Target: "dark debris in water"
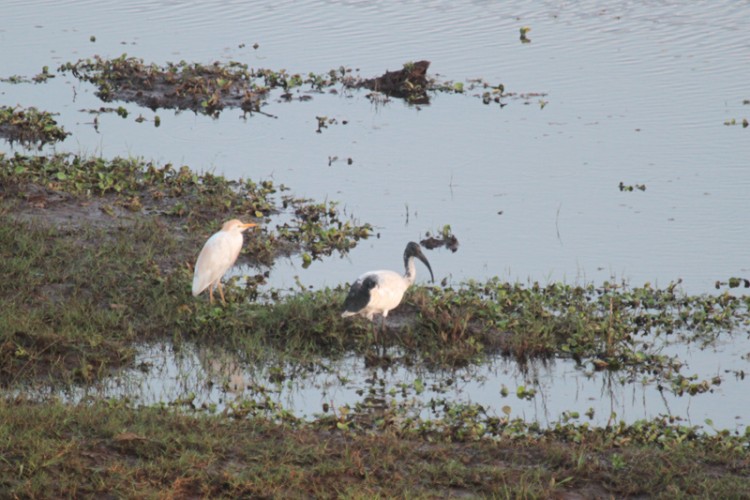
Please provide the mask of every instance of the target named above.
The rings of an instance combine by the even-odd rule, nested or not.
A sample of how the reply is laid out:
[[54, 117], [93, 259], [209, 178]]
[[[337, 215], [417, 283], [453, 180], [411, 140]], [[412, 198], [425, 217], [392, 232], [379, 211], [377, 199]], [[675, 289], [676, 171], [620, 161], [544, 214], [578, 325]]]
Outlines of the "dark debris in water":
[[440, 247], [444, 247], [450, 250], [455, 253], [458, 249], [459, 244], [458, 239], [452, 234], [447, 237], [439, 237], [430, 236], [420, 241], [421, 245], [430, 250]]
[[452, 233], [450, 225], [445, 225], [438, 235], [433, 235], [428, 232], [425, 237], [419, 242], [422, 246], [429, 250], [441, 247], [445, 247], [455, 253], [458, 250], [459, 242], [456, 236]]
[[519, 29], [520, 33], [520, 41], [525, 44], [531, 43], [531, 39], [529, 39], [527, 35], [530, 30], [531, 32], [531, 28], [527, 26], [524, 26]]
[[387, 71], [382, 75], [376, 78], [367, 79], [362, 81], [357, 84], [358, 87], [362, 87], [385, 94], [392, 97], [402, 98], [413, 104], [429, 104], [429, 97], [427, 93], [434, 85], [427, 77], [427, 70], [430, 65], [429, 61], [423, 60], [417, 62], [405, 64], [402, 69], [395, 71]]
[[747, 278], [735, 277], [731, 277], [726, 281], [717, 280], [715, 283], [715, 288], [719, 289], [723, 286], [727, 286], [730, 288], [740, 288], [738, 287], [750, 288], [750, 282]]
[[725, 121], [724, 124], [726, 126], [730, 126], [741, 125], [743, 129], [744, 128], [747, 128], [750, 124], [750, 123], [747, 118], [744, 118], [740, 120], [733, 118]]

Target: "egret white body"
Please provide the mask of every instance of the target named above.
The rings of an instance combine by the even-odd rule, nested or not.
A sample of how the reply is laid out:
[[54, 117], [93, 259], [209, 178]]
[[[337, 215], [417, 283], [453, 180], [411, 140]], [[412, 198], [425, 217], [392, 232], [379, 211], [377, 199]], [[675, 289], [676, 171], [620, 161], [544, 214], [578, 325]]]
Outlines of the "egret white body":
[[192, 293], [195, 297], [208, 288], [210, 303], [213, 303], [213, 290], [218, 287], [222, 302], [225, 303], [221, 280], [224, 275], [233, 265], [238, 257], [243, 244], [243, 237], [242, 232], [249, 228], [258, 225], [253, 223], [244, 223], [234, 218], [224, 223], [221, 230], [212, 235], [205, 243], [199, 255], [195, 266], [192, 287]]
[[370, 271], [360, 276], [352, 285], [344, 303], [344, 311], [341, 317], [346, 317], [354, 315], [361, 315], [371, 320], [376, 313], [382, 315], [384, 328], [385, 319], [390, 311], [399, 305], [405, 292], [414, 282], [416, 278], [416, 269], [414, 261], [415, 257], [421, 260], [429, 270], [433, 283], [434, 277], [430, 265], [417, 243], [411, 241], [406, 247], [404, 254], [405, 275], [389, 270]]

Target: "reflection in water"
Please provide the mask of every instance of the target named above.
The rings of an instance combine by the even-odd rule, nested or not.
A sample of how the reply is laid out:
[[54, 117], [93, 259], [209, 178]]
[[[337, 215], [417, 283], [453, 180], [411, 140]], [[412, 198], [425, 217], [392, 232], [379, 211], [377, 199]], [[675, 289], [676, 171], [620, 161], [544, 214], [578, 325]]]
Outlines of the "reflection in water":
[[[622, 420], [627, 422], [667, 415], [683, 418], [692, 425], [701, 425], [709, 418], [717, 428], [743, 429], [745, 425], [743, 403], [746, 388], [740, 378], [724, 377], [721, 385], [703, 394], [677, 396], [644, 378], [635, 380], [618, 372], [584, 370], [570, 359], [520, 364], [499, 358], [481, 365], [452, 370], [434, 371], [414, 367], [368, 368], [360, 357], [350, 355], [338, 360], [321, 360], [310, 366], [293, 365], [275, 362], [258, 362], [249, 367], [227, 351], [184, 344], [179, 350], [165, 343], [142, 347], [138, 355], [135, 369], [126, 370], [94, 388], [74, 390], [72, 399], [77, 400], [85, 396], [126, 397], [138, 404], [179, 404], [221, 412], [241, 408], [263, 413], [283, 409], [306, 420], [345, 407], [358, 412], [379, 412], [385, 407], [407, 408], [426, 419], [442, 418], [442, 409], [452, 404], [479, 404], [491, 416], [502, 416], [504, 407], [510, 407], [511, 416], [548, 426], [578, 414], [577, 420], [601, 426]], [[693, 353], [692, 359], [700, 366], [700, 356]], [[750, 349], [750, 342], [745, 340], [743, 349]]]
[[245, 375], [238, 360], [230, 354], [225, 351], [213, 348], [201, 347], [196, 348], [196, 357], [211, 383], [219, 384], [227, 393], [236, 394], [242, 394], [248, 385]]

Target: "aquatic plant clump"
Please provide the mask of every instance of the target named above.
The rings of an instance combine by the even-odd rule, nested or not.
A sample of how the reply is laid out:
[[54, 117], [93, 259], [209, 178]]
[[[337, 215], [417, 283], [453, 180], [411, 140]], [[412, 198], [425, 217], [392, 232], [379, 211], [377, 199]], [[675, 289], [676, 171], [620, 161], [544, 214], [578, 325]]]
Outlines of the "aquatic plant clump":
[[216, 116], [226, 107], [236, 107], [248, 112], [262, 112], [261, 107], [268, 98], [271, 90], [279, 89], [283, 91], [281, 98], [288, 101], [292, 99], [291, 90], [308, 84], [311, 90], [323, 91], [350, 78], [351, 71], [343, 68], [323, 74], [289, 74], [285, 70], [251, 69], [245, 64], [237, 62], [221, 63], [217, 62], [207, 65], [182, 61], [161, 66], [154, 64], [145, 64], [144, 60], [124, 55], [115, 59], [105, 59], [98, 56], [60, 66], [59, 71], [72, 73], [76, 78], [93, 83], [98, 89], [97, 95], [104, 101], [120, 100], [137, 103], [152, 109], [165, 108], [188, 109], [198, 112]]
[[27, 147], [35, 145], [40, 149], [46, 144], [63, 141], [70, 134], [57, 124], [51, 113], [38, 110], [33, 107], [28, 108], [0, 106], [0, 137], [3, 137], [11, 143], [18, 142]]
[[706, 344], [715, 340], [719, 335], [733, 332], [750, 320], [748, 305], [743, 299], [730, 294], [690, 296], [680, 292], [676, 283], [662, 289], [606, 283], [601, 286], [577, 286], [555, 283], [544, 286], [535, 283], [528, 287], [492, 279], [485, 283], [472, 282], [459, 289], [420, 289], [411, 294], [409, 301], [419, 312], [416, 329], [420, 343], [440, 342], [445, 350], [430, 349], [442, 355], [459, 345], [465, 346], [465, 350], [456, 350], [455, 355], [471, 356], [483, 351], [499, 351], [520, 360], [553, 356], [570, 357], [597, 370], [629, 368], [644, 372], [660, 373], [668, 377], [679, 370], [681, 362], [659, 353], [667, 342], [678, 340]]
[[479, 89], [483, 90], [481, 94], [471, 94], [482, 99], [485, 104], [499, 103], [502, 108], [507, 104], [503, 99], [507, 97], [523, 99], [528, 102], [531, 97], [545, 94], [518, 94], [507, 92], [502, 84], [490, 84], [482, 79], [471, 80], [465, 88], [463, 83], [443, 82], [426, 75], [430, 61], [407, 62], [398, 71], [387, 71], [379, 77], [363, 78], [358, 72], [344, 66], [321, 73], [290, 73], [285, 70], [254, 69], [243, 63], [237, 62], [202, 64], [183, 61], [162, 65], [146, 63], [141, 59], [124, 55], [114, 59], [107, 59], [97, 56], [63, 64], [57, 70], [72, 73], [75, 77], [93, 84], [98, 88], [97, 95], [106, 102], [117, 100], [136, 103], [154, 110], [160, 108], [187, 109], [217, 117], [224, 108], [239, 108], [246, 112], [266, 114], [261, 110], [275, 90], [279, 101], [308, 100], [312, 93], [327, 91], [336, 92], [336, 87], [347, 89], [367, 88], [372, 91], [367, 97], [377, 103], [385, 102], [390, 97], [401, 98], [411, 104], [429, 104], [430, 94], [439, 92], [460, 94]]

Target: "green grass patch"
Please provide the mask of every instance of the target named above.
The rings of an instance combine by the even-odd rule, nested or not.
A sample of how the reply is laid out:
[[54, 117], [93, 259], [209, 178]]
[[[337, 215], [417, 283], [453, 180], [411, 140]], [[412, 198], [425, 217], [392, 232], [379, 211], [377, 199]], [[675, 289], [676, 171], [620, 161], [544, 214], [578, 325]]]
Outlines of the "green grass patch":
[[[108, 496], [233, 498], [242, 497], [443, 497], [452, 495], [515, 498], [547, 498], [567, 494], [610, 496], [738, 498], [750, 495], [750, 462], [747, 457], [747, 437], [702, 436], [655, 421], [645, 429], [627, 425], [597, 430], [569, 426], [548, 431], [533, 432], [516, 423], [500, 440], [459, 439], [454, 433], [433, 431], [428, 435], [395, 431], [376, 434], [341, 430], [326, 423], [278, 423], [262, 418], [228, 418], [222, 415], [196, 416], [161, 407], [135, 409], [121, 402], [108, 401], [71, 406], [52, 401], [41, 405], [22, 399], [0, 400], [0, 486], [9, 496], [26, 497]], [[648, 436], [648, 430], [675, 438], [650, 443], [634, 436]]]
[[709, 344], [722, 334], [741, 333], [750, 320], [747, 298], [735, 296], [727, 292], [715, 295], [686, 295], [674, 283], [660, 290], [648, 284], [641, 287], [610, 283], [580, 286], [558, 283], [525, 285], [518, 283], [506, 283], [495, 278], [483, 283], [471, 282], [459, 288], [416, 288], [407, 293], [405, 308], [418, 312], [412, 343], [416, 348], [437, 353], [440, 362], [454, 358], [457, 363], [483, 352], [500, 352], [521, 361], [528, 359], [555, 356], [572, 358], [580, 363], [591, 362], [594, 368], [616, 370], [635, 367], [643, 371], [679, 370], [680, 362], [658, 353], [666, 342], [695, 342], [698, 346]]
[[[270, 265], [279, 254], [303, 253], [303, 266], [334, 252], [345, 254], [361, 239], [368, 238], [373, 230], [369, 224], [360, 224], [342, 214], [335, 201], [320, 203], [283, 194], [288, 188], [269, 181], [238, 180], [234, 181], [209, 173], [197, 174], [184, 165], [178, 168], [170, 164], [160, 165], [133, 158], [107, 159], [72, 155], [34, 156], [15, 155], [7, 158], [0, 153], [0, 199], [20, 200], [21, 209], [31, 206], [45, 208], [49, 217], [56, 212], [69, 213], [73, 204], [77, 209], [93, 201], [97, 205], [90, 210], [104, 220], [100, 225], [118, 225], [117, 220], [140, 215], [158, 215], [170, 229], [199, 233], [204, 238], [219, 228], [224, 220], [235, 218], [270, 220], [269, 216], [284, 211], [291, 212], [290, 220], [273, 231], [266, 229], [263, 238], [248, 238], [243, 253], [256, 262]], [[37, 211], [35, 217], [44, 218], [45, 214]]]

